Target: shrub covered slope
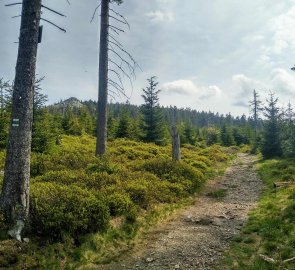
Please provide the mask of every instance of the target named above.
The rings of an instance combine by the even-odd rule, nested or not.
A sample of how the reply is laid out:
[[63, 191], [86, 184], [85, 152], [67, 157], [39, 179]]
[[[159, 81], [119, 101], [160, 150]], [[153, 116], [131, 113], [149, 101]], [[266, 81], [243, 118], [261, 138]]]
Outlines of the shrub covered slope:
[[[95, 138], [88, 136], [75, 137], [71, 136], [63, 136], [61, 145], [57, 146], [50, 154], [33, 153], [31, 165], [31, 213], [32, 241], [28, 244], [19, 244], [5, 238], [5, 229], [2, 224], [0, 256], [0, 267], [35, 267], [39, 269], [58, 269], [62, 263], [71, 268], [80, 263], [97, 263], [104, 262], [112, 258], [107, 250], [112, 250], [113, 254], [127, 247], [130, 240], [135, 238], [143, 228], [156, 220], [158, 216], [166, 214], [199, 189], [208, 177], [216, 173], [216, 169], [226, 162], [236, 150], [232, 149], [226, 149], [216, 145], [204, 149], [192, 146], [184, 146], [182, 150], [183, 161], [176, 163], [170, 160], [170, 146], [164, 147], [122, 139], [111, 142], [109, 146], [109, 155], [103, 158], [96, 158], [93, 153], [95, 148]], [[0, 154], [0, 169], [3, 169], [4, 153]]]

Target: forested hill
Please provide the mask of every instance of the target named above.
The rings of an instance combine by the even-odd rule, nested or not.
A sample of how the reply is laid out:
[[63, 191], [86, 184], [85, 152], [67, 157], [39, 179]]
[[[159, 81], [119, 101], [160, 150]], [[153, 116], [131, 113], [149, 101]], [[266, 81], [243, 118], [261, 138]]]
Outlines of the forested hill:
[[[233, 116], [229, 113], [225, 115], [208, 111], [199, 111], [189, 108], [165, 107], [161, 106], [160, 109], [161, 110], [166, 123], [171, 123], [176, 120], [176, 123], [185, 123], [187, 122], [199, 128], [211, 126], [221, 127], [223, 124], [238, 126], [242, 126], [248, 123], [253, 127], [253, 119], [244, 115], [236, 117]], [[84, 106], [93, 118], [96, 114], [97, 102], [92, 100], [81, 101], [74, 97], [70, 98], [48, 106], [49, 111], [53, 113], [64, 113], [67, 107], [71, 107], [74, 111], [78, 112], [79, 108]], [[109, 115], [114, 118], [119, 119], [122, 114], [127, 112], [130, 118], [135, 119], [141, 116], [141, 106], [135, 105], [128, 103], [108, 103], [109, 111]]]
[[[126, 138], [149, 142], [154, 142], [160, 145], [166, 145], [170, 139], [169, 131], [172, 124], [176, 124], [179, 131], [182, 144], [188, 143], [194, 145], [198, 142], [210, 145], [220, 142], [224, 146], [247, 144], [252, 140], [254, 132], [254, 123], [252, 118], [247, 118], [244, 114], [240, 117], [234, 117], [229, 114], [226, 115], [210, 112], [199, 111], [188, 108], [164, 107], [158, 106], [153, 109], [157, 120], [153, 119], [150, 125], [157, 124], [157, 134], [151, 135], [155, 138], [143, 138], [146, 136], [145, 127], [148, 123], [148, 113], [144, 113], [144, 105], [139, 106], [128, 103], [112, 103], [108, 105], [108, 128], [107, 130], [109, 139], [122, 138]], [[64, 132], [68, 135], [80, 135], [84, 132], [91, 135], [95, 135], [96, 125], [96, 111], [97, 103], [91, 100], [87, 101], [80, 101], [73, 97], [68, 99], [47, 107], [49, 114], [57, 119]]]

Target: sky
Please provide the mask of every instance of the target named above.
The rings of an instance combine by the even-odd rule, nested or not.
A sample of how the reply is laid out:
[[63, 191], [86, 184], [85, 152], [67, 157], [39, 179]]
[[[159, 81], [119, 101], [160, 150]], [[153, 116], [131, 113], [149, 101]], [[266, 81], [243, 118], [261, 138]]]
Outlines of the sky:
[[[272, 0], [169, 0], [125, 0], [121, 6], [112, 3], [112, 9], [125, 16], [130, 25], [130, 29], [112, 19], [112, 24], [125, 30], [118, 38], [126, 50], [130, 52], [140, 67], [136, 71], [136, 79], [131, 85], [127, 79], [124, 80], [125, 90], [131, 104], [143, 104], [142, 89], [147, 86], [147, 77], [156, 76], [158, 82], [160, 105], [186, 108], [223, 113], [230, 113], [234, 115], [249, 114], [249, 101], [255, 88], [264, 102], [271, 90], [279, 99], [280, 105], [286, 107], [288, 102], [295, 105], [295, 73], [289, 69], [295, 65], [295, 0], [276, 1]], [[71, 0], [70, 6], [66, 0], [43, 0], [43, 4], [66, 15], [64, 19], [43, 9], [42, 17], [49, 20], [66, 29], [66, 34], [43, 21], [43, 39], [38, 49], [37, 72], [39, 77], [45, 76], [42, 86], [51, 103], [71, 97], [76, 97], [82, 100], [97, 100], [98, 78], [99, 30], [99, 11], [91, 24], [90, 21], [93, 13], [100, 1], [96, 0], [81, 1]], [[21, 13], [20, 6], [4, 7], [4, 4], [13, 3], [13, 0], [3, 0], [0, 7], [0, 76], [7, 80], [13, 80], [17, 55], [20, 18], [10, 18]], [[111, 102], [126, 102], [126, 97], [109, 96]], [[112, 55], [112, 60], [119, 61]]]

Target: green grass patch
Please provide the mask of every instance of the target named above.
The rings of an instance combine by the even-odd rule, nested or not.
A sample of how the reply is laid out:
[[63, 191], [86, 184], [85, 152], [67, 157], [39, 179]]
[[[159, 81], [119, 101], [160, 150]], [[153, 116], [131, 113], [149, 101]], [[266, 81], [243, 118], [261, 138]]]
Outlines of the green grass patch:
[[217, 189], [219, 190], [212, 191], [207, 194], [209, 197], [214, 198], [220, 200], [224, 198], [224, 196], [225, 198], [227, 194], [227, 190], [225, 189]]
[[[219, 269], [240, 270], [272, 270], [295, 269], [295, 261], [288, 263], [284, 263], [285, 260], [295, 257], [295, 183], [275, 190], [273, 186], [274, 182], [289, 180], [291, 184], [293, 179], [289, 176], [295, 166], [295, 161], [292, 159], [284, 159], [282, 160], [266, 160], [260, 161], [257, 165], [257, 170], [265, 185], [265, 189], [259, 202], [257, 207], [251, 213], [248, 221], [241, 234], [235, 238], [226, 254], [225, 258]], [[275, 260], [275, 265], [267, 262], [261, 258], [261, 254], [266, 256]]]

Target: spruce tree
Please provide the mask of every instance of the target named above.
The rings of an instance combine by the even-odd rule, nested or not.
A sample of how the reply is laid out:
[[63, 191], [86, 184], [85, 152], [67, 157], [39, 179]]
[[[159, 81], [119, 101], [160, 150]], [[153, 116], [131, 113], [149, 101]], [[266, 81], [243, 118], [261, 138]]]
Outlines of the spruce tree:
[[126, 138], [130, 137], [130, 133], [131, 129], [130, 124], [130, 118], [127, 111], [125, 110], [124, 110], [120, 117], [118, 125], [115, 136], [117, 138]]
[[146, 80], [149, 82], [147, 87], [143, 89], [143, 94], [142, 96], [145, 102], [142, 106], [143, 120], [144, 124], [143, 125], [143, 129], [144, 133], [143, 140], [147, 142], [153, 142], [157, 144], [163, 144], [164, 140], [164, 126], [163, 117], [159, 107], [159, 101], [158, 94], [161, 92], [157, 88], [158, 83], [155, 76], [152, 77]]
[[278, 98], [275, 98], [273, 93], [270, 93], [270, 97], [267, 101], [267, 105], [264, 109], [264, 113], [266, 120], [264, 123], [262, 142], [262, 146], [261, 150], [264, 158], [269, 158], [282, 156], [282, 139], [280, 131], [280, 121], [281, 115], [280, 110], [277, 104], [278, 102]]
[[230, 146], [235, 144], [235, 143], [232, 131], [227, 125], [223, 125], [220, 132], [220, 140], [222, 145], [225, 146]]

